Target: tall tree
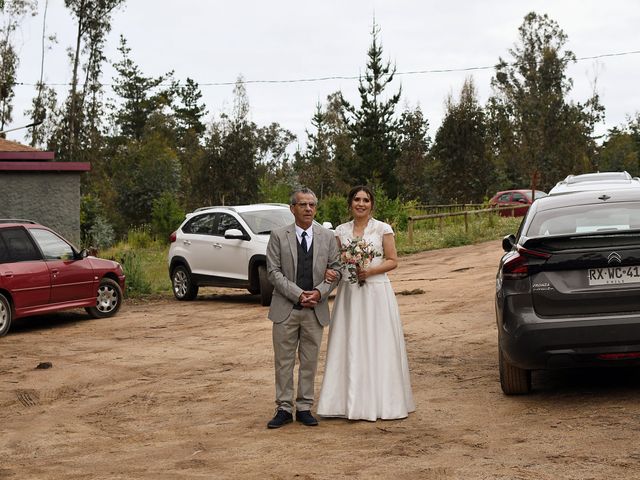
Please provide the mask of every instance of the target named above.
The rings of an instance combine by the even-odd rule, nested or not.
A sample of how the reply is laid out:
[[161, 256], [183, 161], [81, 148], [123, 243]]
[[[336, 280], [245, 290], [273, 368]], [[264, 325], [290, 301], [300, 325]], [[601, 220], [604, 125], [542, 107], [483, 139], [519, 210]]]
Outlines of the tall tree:
[[399, 183], [399, 194], [406, 199], [427, 200], [427, 166], [430, 141], [428, 134], [428, 123], [419, 106], [414, 109], [405, 109], [400, 118], [399, 125], [399, 143], [400, 155], [397, 161], [395, 173]]
[[[3, 131], [12, 121], [14, 90], [16, 83], [16, 74], [19, 63], [19, 57], [16, 50], [14, 34], [26, 16], [30, 14], [35, 16], [37, 8], [37, 0], [6, 0], [6, 2], [2, 2], [3, 7], [0, 25], [0, 131]], [[0, 134], [1, 138], [6, 136], [4, 134]]]
[[495, 124], [492, 129], [498, 136], [494, 148], [497, 165], [506, 168], [517, 167], [517, 186], [529, 185], [532, 178], [538, 187], [549, 187], [569, 173], [579, 173], [591, 165], [595, 149], [592, 137], [594, 125], [599, 121], [603, 110], [595, 93], [585, 104], [570, 102], [567, 98], [572, 86], [572, 80], [567, 77], [567, 66], [575, 60], [575, 55], [565, 48], [567, 37], [557, 24], [547, 16], [531, 12], [525, 16], [524, 22], [519, 28], [519, 43], [509, 50], [513, 61], [500, 59], [491, 83], [495, 93], [489, 103], [490, 117]]
[[321, 104], [318, 103], [314, 114], [311, 121], [313, 131], [306, 130], [307, 136], [306, 148], [297, 161], [295, 167], [301, 184], [309, 187], [314, 190], [320, 199], [333, 190], [333, 185], [335, 177], [331, 139], [329, 128], [327, 121], [327, 114], [323, 110]]
[[430, 167], [431, 184], [437, 201], [464, 203], [479, 202], [486, 196], [493, 175], [491, 162], [488, 157], [487, 140], [484, 111], [479, 105], [473, 80], [469, 77], [464, 83], [457, 104], [450, 96], [447, 101], [445, 117], [435, 136], [432, 154], [433, 163]]
[[118, 75], [114, 80], [113, 90], [120, 98], [120, 105], [115, 108], [113, 116], [119, 132], [122, 137], [140, 140], [144, 133], [146, 125], [153, 113], [161, 112], [167, 107], [171, 105], [175, 89], [170, 86], [163, 86], [163, 82], [171, 80], [173, 74], [170, 72], [156, 78], [148, 77], [143, 74], [140, 68], [130, 57], [131, 50], [127, 45], [126, 39], [121, 35], [118, 49], [122, 56], [121, 60], [113, 65]]
[[352, 137], [357, 160], [353, 164], [344, 166], [344, 170], [350, 178], [346, 179], [349, 183], [373, 183], [381, 185], [391, 197], [397, 195], [397, 184], [395, 176], [395, 167], [399, 152], [397, 142], [397, 120], [395, 116], [395, 109], [401, 95], [401, 89], [395, 94], [385, 100], [384, 95], [385, 88], [393, 81], [395, 70], [388, 61], [385, 65], [382, 59], [383, 51], [378, 39], [379, 27], [374, 23], [371, 34], [372, 42], [368, 51], [368, 60], [365, 74], [359, 81], [360, 106], [357, 108], [343, 98], [342, 100], [345, 113], [345, 119]]
[[258, 171], [257, 167], [258, 141], [257, 127], [249, 118], [250, 106], [244, 82], [240, 75], [235, 85], [233, 107], [231, 115], [223, 114], [219, 121], [213, 123], [205, 144], [205, 155], [203, 161], [203, 169], [205, 173], [200, 180], [200, 191], [206, 204], [212, 205], [219, 204], [230, 204], [249, 203], [258, 199]]
[[[62, 130], [57, 139], [57, 149], [60, 156], [67, 160], [77, 159], [76, 155], [79, 150], [86, 151], [90, 148], [96, 148], [95, 144], [102, 112], [102, 87], [100, 79], [105, 58], [103, 53], [107, 35], [111, 29], [111, 14], [126, 0], [65, 0], [65, 5], [76, 21], [76, 31], [75, 46], [69, 52], [72, 65], [71, 87], [64, 108], [61, 125]], [[84, 79], [79, 78], [84, 73]]]

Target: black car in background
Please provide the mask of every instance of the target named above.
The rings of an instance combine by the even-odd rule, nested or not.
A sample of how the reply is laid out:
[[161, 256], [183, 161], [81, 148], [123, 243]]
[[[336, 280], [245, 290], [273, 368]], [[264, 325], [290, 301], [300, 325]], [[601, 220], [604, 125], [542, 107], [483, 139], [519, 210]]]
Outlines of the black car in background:
[[509, 235], [503, 239], [504, 254], [500, 261], [496, 281], [496, 314], [498, 334], [500, 379], [503, 392], [507, 394], [523, 394], [531, 391], [531, 371], [539, 369], [640, 364], [640, 189], [582, 192], [541, 198], [532, 204], [516, 235]]

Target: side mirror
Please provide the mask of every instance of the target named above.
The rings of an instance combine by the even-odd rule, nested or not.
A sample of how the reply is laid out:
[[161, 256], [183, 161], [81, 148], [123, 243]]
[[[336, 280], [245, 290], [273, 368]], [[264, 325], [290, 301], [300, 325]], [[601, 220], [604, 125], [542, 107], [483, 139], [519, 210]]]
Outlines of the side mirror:
[[79, 253], [79, 258], [82, 259], [87, 258], [85, 257], [89, 256], [89, 253], [87, 249], [82, 249]]
[[504, 237], [502, 241], [502, 247], [505, 252], [508, 252], [512, 250], [515, 244], [515, 235], [511, 234], [509, 235]]
[[226, 230], [224, 235], [225, 239], [234, 239], [245, 240], [246, 238], [245, 234], [240, 230], [238, 229], [228, 229], [230, 230]]
[[332, 230], [333, 228], [332, 222], [326, 221], [322, 223], [322, 226], [327, 229]]

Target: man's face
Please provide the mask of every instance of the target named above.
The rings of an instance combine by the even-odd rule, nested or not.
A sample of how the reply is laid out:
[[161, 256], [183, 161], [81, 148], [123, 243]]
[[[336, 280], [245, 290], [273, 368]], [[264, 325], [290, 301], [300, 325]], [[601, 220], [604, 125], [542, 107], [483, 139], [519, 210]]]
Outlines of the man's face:
[[315, 198], [312, 194], [296, 193], [296, 203], [290, 206], [291, 211], [294, 215], [296, 224], [305, 230], [310, 227], [315, 216], [317, 207]]

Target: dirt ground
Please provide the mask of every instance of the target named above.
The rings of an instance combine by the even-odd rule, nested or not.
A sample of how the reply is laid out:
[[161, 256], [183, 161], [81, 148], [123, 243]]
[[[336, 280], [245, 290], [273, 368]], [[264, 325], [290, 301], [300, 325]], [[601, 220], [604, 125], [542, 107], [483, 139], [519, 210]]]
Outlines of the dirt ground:
[[[207, 289], [196, 301], [184, 303], [167, 298], [126, 304], [117, 317], [94, 321], [81, 311], [15, 321], [12, 331], [0, 341], [0, 479], [188, 479], [192, 478], [327, 479], [352, 478], [375, 479], [640, 479], [640, 377], [636, 370], [535, 372], [533, 395], [508, 398], [501, 393], [498, 377], [493, 297], [495, 269], [501, 253], [499, 241], [479, 245], [428, 252], [401, 258], [400, 266], [391, 276], [403, 319], [417, 410], [405, 420], [369, 422], [324, 419], [315, 429], [295, 423], [275, 431], [265, 428], [274, 411], [271, 325], [255, 297], [235, 290]], [[36, 369], [41, 362], [51, 362], [52, 368]], [[322, 379], [323, 349], [317, 387]]]

